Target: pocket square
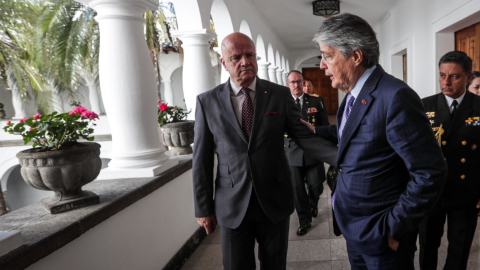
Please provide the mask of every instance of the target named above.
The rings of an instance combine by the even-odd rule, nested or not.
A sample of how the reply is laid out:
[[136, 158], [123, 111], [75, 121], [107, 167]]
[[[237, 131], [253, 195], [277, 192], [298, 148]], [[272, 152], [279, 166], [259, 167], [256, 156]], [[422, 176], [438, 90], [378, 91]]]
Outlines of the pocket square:
[[276, 112], [270, 112], [266, 114], [267, 117], [274, 116], [278, 115], [280, 113]]

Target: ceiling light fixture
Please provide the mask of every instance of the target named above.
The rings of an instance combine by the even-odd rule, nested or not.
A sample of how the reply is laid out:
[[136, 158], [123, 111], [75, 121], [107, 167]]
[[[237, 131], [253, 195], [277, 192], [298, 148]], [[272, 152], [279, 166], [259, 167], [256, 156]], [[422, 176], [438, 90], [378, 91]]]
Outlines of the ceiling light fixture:
[[330, 17], [331, 15], [335, 15], [340, 13], [340, 1], [338, 0], [318, 0], [313, 2], [312, 1], [313, 10], [313, 14], [317, 16], [322, 16], [326, 18]]

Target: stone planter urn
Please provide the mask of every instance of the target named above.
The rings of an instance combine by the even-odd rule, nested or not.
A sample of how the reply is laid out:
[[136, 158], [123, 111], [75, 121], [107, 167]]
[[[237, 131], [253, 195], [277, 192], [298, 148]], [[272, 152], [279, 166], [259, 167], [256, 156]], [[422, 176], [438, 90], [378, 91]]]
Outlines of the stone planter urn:
[[161, 128], [161, 137], [162, 143], [166, 146], [170, 147], [170, 151], [165, 152], [167, 155], [172, 156], [185, 155], [193, 153], [191, 145], [194, 139], [194, 121], [183, 121], [177, 122], [164, 124]]
[[81, 187], [86, 184], [94, 180], [99, 174], [101, 169], [100, 148], [101, 147], [98, 143], [86, 142], [82, 142], [69, 149], [64, 149], [53, 151], [38, 151], [38, 149], [29, 149], [22, 151], [17, 154], [21, 168], [21, 174], [27, 184], [35, 188], [42, 190], [55, 191], [55, 196], [41, 200], [43, 205], [51, 214], [59, 213], [99, 203], [99, 196], [90, 191], [83, 191]]

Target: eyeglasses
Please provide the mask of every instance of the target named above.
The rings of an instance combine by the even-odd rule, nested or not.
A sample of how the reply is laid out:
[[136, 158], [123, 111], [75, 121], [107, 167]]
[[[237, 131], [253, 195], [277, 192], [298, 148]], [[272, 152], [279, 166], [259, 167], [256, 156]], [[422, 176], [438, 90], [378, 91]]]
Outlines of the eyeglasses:
[[293, 85], [297, 83], [297, 84], [301, 84], [303, 82], [303, 78], [302, 80], [293, 81], [289, 81], [288, 83]]
[[321, 58], [321, 62], [323, 60], [327, 65], [329, 62], [328, 60], [330, 57], [325, 56], [324, 52], [321, 52], [322, 60]]

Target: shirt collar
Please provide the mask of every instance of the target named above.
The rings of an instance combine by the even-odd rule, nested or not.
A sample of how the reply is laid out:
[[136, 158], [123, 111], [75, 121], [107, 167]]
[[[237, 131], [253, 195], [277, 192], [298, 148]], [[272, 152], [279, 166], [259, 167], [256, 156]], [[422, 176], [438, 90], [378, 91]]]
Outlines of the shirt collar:
[[[231, 88], [235, 95], [239, 95], [238, 94], [241, 90], [243, 87], [240, 86], [235, 83], [230, 79], [229, 78]], [[248, 88], [253, 91], [255, 92], [256, 88], [256, 76], [254, 80], [252, 83], [252, 84], [247, 87]]]
[[376, 66], [374, 66], [366, 70], [365, 71], [358, 80], [350, 93], [355, 99], [357, 98], [366, 81], [370, 76], [376, 68]]
[[[301, 102], [303, 102], [304, 94], [303, 94], [299, 97], [298, 98], [300, 101]], [[297, 97], [292, 94], [292, 96], [294, 99], [295, 101], [297, 98]]]
[[451, 107], [454, 100], [457, 100], [459, 106], [463, 100], [467, 90], [459, 97], [460, 98], [454, 99], [446, 95], [444, 95], [445, 97], [449, 108]]

